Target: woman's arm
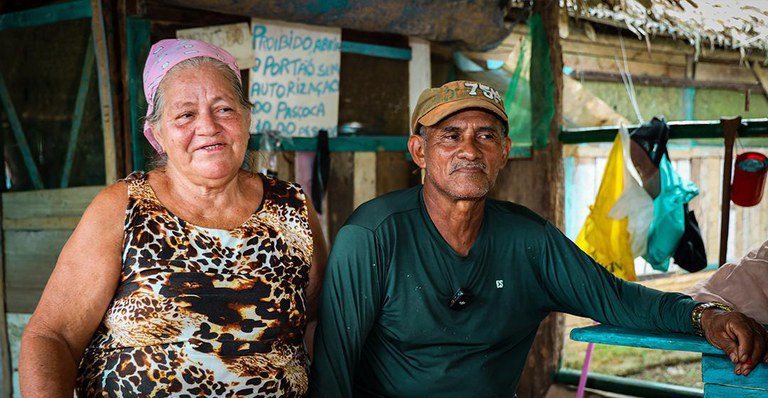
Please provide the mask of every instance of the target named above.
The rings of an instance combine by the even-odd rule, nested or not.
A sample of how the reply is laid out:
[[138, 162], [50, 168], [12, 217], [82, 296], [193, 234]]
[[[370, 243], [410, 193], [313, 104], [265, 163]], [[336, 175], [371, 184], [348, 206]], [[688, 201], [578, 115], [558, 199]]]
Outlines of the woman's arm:
[[61, 251], [56, 265], [33, 315], [22, 336], [19, 369], [21, 391], [24, 397], [72, 397], [75, 383], [77, 368], [83, 353], [105, 313], [117, 287], [121, 271], [121, 255], [123, 239], [123, 226], [127, 201], [127, 185], [121, 182], [104, 189], [88, 207], [75, 230]]
[[313, 238], [313, 253], [312, 262], [309, 274], [309, 283], [306, 291], [307, 309], [307, 323], [304, 340], [311, 360], [313, 358], [314, 350], [314, 336], [317, 323], [318, 302], [328, 256], [328, 252], [323, 232], [317, 215], [311, 203], [307, 200], [308, 215]]

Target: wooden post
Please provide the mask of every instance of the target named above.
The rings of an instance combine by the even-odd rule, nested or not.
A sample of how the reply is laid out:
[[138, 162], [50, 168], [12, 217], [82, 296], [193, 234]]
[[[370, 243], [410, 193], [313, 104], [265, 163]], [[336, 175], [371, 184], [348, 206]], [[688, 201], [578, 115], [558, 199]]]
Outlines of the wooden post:
[[[0, 226], [0, 298], [2, 302], [0, 306], [0, 361], [0, 377], [2, 377], [2, 381], [0, 393], [0, 397], [5, 398], [10, 398], [12, 395], [12, 360], [10, 354], [10, 344], [8, 334], [6, 289], [5, 264], [5, 237], [3, 228]], [[5, 185], [6, 177], [5, 168], [0, 169], [0, 182], [2, 182], [2, 186], [0, 186], [0, 192], [6, 192]], [[0, 140], [0, 153], [4, 153], [5, 140]], [[3, 220], [3, 207], [2, 200], [0, 200], [0, 220]]]
[[91, 23], [97, 69], [99, 94], [101, 106], [101, 113], [104, 147], [105, 173], [105, 183], [108, 185], [116, 181], [118, 173], [117, 166], [117, 155], [114, 125], [114, 120], [115, 116], [113, 103], [110, 66], [109, 61], [107, 39], [107, 35], [104, 23], [104, 13], [101, 0], [91, 0], [92, 14]]
[[[564, 199], [562, 146], [558, 139], [559, 130], [562, 117], [563, 65], [559, 35], [558, 18], [559, 7], [554, 3], [535, 1], [533, 5], [534, 12], [540, 13], [549, 46], [551, 66], [554, 82], [531, 81], [532, 90], [549, 83], [555, 86], [554, 99], [555, 112], [550, 126], [547, 146], [542, 149], [533, 149], [531, 159], [512, 159], [500, 174], [492, 194], [496, 198], [512, 201], [526, 206], [549, 220], [563, 230], [564, 210]], [[552, 383], [552, 375], [559, 367], [562, 354], [565, 327], [563, 314], [552, 313], [541, 323], [526, 363], [517, 392], [518, 398], [537, 398], [544, 397]]]
[[722, 266], [726, 261], [729, 230], [730, 200], [731, 198], [731, 182], [733, 158], [733, 147], [736, 135], [741, 123], [741, 116], [725, 118], [720, 119], [723, 130], [725, 150], [722, 183], [721, 220], [719, 258], [719, 265]]

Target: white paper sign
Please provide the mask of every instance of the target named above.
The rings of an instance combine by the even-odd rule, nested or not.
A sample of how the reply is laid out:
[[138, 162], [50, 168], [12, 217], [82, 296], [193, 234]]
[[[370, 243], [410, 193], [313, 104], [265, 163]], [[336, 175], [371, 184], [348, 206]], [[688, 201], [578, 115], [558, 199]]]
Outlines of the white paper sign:
[[247, 69], [253, 67], [255, 63], [255, 58], [253, 48], [251, 44], [251, 35], [249, 27], [247, 23], [239, 23], [235, 24], [186, 29], [177, 31], [177, 38], [182, 39], [192, 39], [204, 41], [222, 48], [226, 50], [236, 58], [236, 61], [240, 69]]
[[252, 44], [255, 54], [255, 63], [249, 73], [249, 98], [254, 105], [252, 113], [251, 133], [259, 133], [268, 130], [278, 130], [284, 135], [299, 137], [314, 137], [319, 130], [327, 130], [332, 137], [336, 135], [338, 117], [341, 35], [341, 29], [253, 19], [251, 24]]

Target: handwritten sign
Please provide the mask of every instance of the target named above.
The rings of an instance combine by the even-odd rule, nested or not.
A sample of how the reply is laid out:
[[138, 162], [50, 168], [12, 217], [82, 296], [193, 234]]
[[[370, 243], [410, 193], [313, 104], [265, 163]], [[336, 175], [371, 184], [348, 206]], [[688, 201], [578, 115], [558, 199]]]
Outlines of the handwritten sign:
[[339, 28], [331, 28], [253, 19], [251, 30], [252, 46], [255, 53], [255, 63], [249, 73], [249, 98], [254, 105], [252, 112], [251, 134], [276, 129], [285, 135], [300, 137], [313, 137], [321, 129], [327, 130], [331, 136], [335, 136], [337, 131], [340, 69], [341, 32]]
[[204, 41], [222, 48], [226, 50], [236, 58], [236, 61], [240, 69], [247, 69], [255, 66], [255, 58], [253, 48], [251, 45], [250, 29], [247, 23], [232, 24], [179, 30], [177, 32], [177, 38], [182, 39], [192, 39]]

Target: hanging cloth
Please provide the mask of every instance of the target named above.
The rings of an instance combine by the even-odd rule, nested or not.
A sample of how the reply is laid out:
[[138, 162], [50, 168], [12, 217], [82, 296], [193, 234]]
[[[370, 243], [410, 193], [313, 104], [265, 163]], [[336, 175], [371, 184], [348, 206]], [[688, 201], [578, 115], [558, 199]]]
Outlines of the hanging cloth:
[[676, 250], [685, 230], [685, 205], [698, 194], [698, 187], [690, 181], [684, 181], [675, 171], [665, 152], [661, 158], [659, 166], [660, 176], [660, 193], [654, 200], [654, 216], [649, 233], [647, 253], [643, 256], [655, 270], [666, 272], [669, 267], [669, 260]]

